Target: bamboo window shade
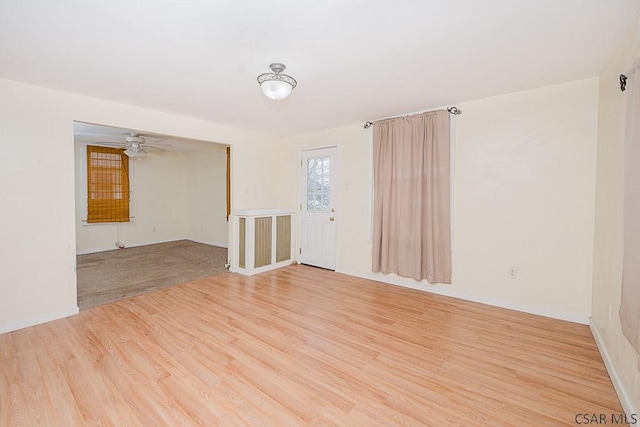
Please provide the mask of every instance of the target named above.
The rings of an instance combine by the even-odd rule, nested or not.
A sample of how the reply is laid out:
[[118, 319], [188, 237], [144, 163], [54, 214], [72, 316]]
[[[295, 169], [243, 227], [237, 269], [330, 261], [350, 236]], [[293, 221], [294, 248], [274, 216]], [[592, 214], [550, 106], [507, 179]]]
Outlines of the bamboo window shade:
[[129, 171], [129, 158], [124, 153], [124, 149], [111, 148], [87, 145], [87, 192], [88, 206], [87, 223], [119, 222], [129, 222], [130, 218], [129, 206], [130, 198]]

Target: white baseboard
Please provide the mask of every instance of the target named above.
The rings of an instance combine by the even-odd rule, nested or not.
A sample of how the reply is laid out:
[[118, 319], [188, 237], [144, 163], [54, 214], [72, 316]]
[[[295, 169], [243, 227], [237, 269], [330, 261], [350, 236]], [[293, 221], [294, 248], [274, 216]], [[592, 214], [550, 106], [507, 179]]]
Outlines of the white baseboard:
[[283, 261], [256, 268], [251, 269], [247, 269], [238, 267], [229, 269], [234, 273], [238, 273], [245, 276], [251, 276], [268, 271], [280, 268], [287, 266], [292, 265], [292, 260], [288, 259], [288, 260]]
[[[155, 244], [168, 243], [183, 240], [191, 240], [186, 238], [180, 238], [176, 239], [160, 240], [155, 241], [140, 243], [125, 243], [126, 248], [130, 248], [135, 247], [151, 245]], [[101, 248], [96, 248], [79, 251], [76, 252], [77, 255], [82, 255], [102, 252], [114, 250], [119, 250], [115, 245]]]
[[594, 324], [592, 319], [590, 319], [589, 325], [594, 338], [603, 360], [619, 399], [626, 414], [628, 419], [632, 420], [632, 414], [637, 414], [637, 411], [631, 399], [614, 366], [613, 362], [601, 336], [597, 328]]
[[213, 242], [195, 239], [190, 238], [186, 240], [189, 240], [197, 243], [201, 243], [204, 244], [228, 249], [228, 244], [223, 242]]
[[82, 250], [76, 251], [76, 255], [83, 255], [108, 251], [115, 250], [119, 249], [114, 246], [116, 245], [109, 247], [94, 248], [92, 249]]
[[549, 309], [522, 305], [511, 302], [483, 296], [467, 294], [450, 289], [417, 283], [413, 285], [401, 279], [397, 279], [392, 276], [379, 276], [374, 273], [364, 274], [341, 270], [336, 270], [337, 272], [353, 276], [380, 282], [437, 294], [454, 298], [522, 312], [587, 325], [589, 324], [589, 317], [569, 313], [564, 313]]
[[78, 314], [80, 309], [76, 306], [62, 311], [43, 315], [13, 323], [5, 325], [0, 325], [0, 334], [2, 334], [14, 331], [47, 322]]

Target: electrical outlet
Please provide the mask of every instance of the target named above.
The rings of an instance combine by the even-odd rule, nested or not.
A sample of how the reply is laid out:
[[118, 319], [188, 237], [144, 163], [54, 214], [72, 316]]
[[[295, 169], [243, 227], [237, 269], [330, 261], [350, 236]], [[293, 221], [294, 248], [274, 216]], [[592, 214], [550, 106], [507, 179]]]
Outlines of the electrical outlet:
[[508, 268], [507, 277], [510, 279], [517, 279], [517, 268], [513, 266], [512, 266]]

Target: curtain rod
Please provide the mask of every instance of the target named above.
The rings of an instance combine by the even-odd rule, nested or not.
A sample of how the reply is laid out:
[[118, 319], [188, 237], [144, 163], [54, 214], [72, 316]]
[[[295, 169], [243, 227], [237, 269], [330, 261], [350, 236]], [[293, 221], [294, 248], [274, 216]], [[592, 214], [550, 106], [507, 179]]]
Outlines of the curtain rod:
[[[447, 110], [450, 114], [456, 115], [458, 115], [462, 114], [462, 110], [455, 106], [454, 106], [447, 108]], [[372, 126], [374, 122], [375, 121], [368, 121], [363, 125], [364, 129], [366, 129]], [[398, 118], [403, 117], [408, 117], [411, 115], [405, 115], [403, 116], [397, 116], [397, 119]], [[396, 118], [396, 117], [390, 117], [392, 118]], [[419, 113], [414, 113], [417, 114], [421, 114]], [[380, 119], [383, 120], [387, 120], [385, 119]], [[433, 110], [431, 111], [435, 111], [437, 110]], [[415, 114], [410, 114], [413, 115]]]

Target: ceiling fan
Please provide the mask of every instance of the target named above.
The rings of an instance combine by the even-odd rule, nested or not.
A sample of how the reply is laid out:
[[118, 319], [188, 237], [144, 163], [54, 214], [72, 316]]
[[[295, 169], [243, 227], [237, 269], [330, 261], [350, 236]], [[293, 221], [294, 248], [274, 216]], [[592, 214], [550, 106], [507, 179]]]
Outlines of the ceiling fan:
[[150, 144], [146, 143], [146, 139], [143, 135], [135, 133], [130, 133], [125, 137], [123, 142], [99, 142], [99, 144], [114, 146], [121, 148], [126, 148], [124, 152], [127, 156], [137, 159], [140, 159], [146, 157], [148, 153], [146, 149], [159, 152], [166, 152], [168, 149], [173, 148], [170, 144], [160, 143], [154, 143]]

